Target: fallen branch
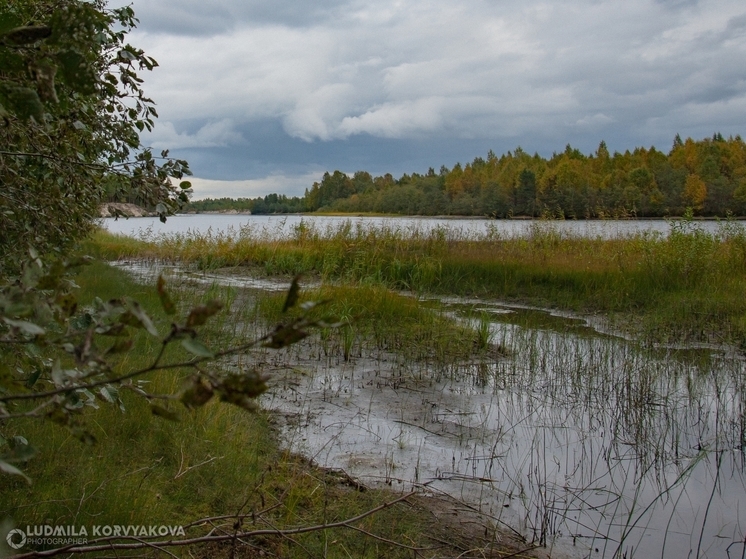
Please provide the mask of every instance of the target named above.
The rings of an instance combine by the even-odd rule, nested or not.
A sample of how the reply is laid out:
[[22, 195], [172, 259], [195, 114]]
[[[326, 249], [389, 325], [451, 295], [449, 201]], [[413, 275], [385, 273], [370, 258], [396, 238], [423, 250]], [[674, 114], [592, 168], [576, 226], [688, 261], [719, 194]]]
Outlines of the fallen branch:
[[[35, 551], [9, 556], [8, 559], [28, 559], [44, 557], [50, 557], [62, 554], [83, 554], [104, 551], [141, 549], [146, 548], [162, 548], [193, 545], [197, 544], [210, 543], [263, 536], [277, 536], [286, 537], [294, 535], [337, 528], [353, 528], [352, 524], [400, 502], [404, 501], [413, 496], [417, 492], [410, 492], [400, 497], [382, 504], [359, 515], [339, 522], [286, 529], [263, 529], [229, 534], [211, 535], [179, 540], [149, 541], [145, 538], [126, 536], [114, 536], [97, 539], [86, 545], [71, 545], [47, 550]], [[387, 540], [390, 543], [404, 547], [408, 546]], [[130, 543], [114, 543], [122, 540], [130, 540]]]

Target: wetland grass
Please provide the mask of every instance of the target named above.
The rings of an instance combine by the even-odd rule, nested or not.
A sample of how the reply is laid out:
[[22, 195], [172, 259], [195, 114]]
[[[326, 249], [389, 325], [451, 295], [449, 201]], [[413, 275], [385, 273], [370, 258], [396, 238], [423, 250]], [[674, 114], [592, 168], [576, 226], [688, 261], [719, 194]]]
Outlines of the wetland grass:
[[[460, 360], [470, 358], [480, 341], [480, 332], [466, 324], [460, 324], [443, 312], [438, 305], [427, 303], [391, 291], [380, 285], [325, 285], [318, 288], [305, 291], [304, 297], [311, 300], [328, 302], [316, 309], [319, 317], [328, 315], [331, 321], [343, 320], [343, 327], [323, 333], [321, 346], [325, 353], [343, 354], [347, 361], [351, 352], [360, 357], [363, 347], [372, 346], [380, 350], [403, 353], [408, 359], [419, 360], [426, 357], [444, 360]], [[280, 319], [284, 295], [274, 295], [262, 299], [259, 303], [259, 313], [269, 324]]]
[[248, 228], [233, 232], [162, 236], [138, 241], [98, 231], [89, 250], [107, 259], [138, 258], [177, 262], [207, 270], [222, 267], [248, 267], [261, 274], [290, 276], [301, 273], [330, 282], [357, 285], [378, 285], [420, 293], [466, 295], [521, 302], [582, 312], [603, 312], [615, 317], [618, 324], [655, 342], [676, 340], [746, 343], [746, 233], [740, 223], [723, 222], [716, 233], [705, 232], [693, 221], [672, 222], [669, 235], [642, 233], [609, 239], [583, 237], [560, 232], [549, 222], [536, 222], [525, 237], [503, 237], [494, 229], [484, 235], [471, 235], [458, 231], [442, 229], [424, 230], [344, 223], [324, 229], [302, 222], [288, 234]]
[[[741, 227], [725, 222], [717, 234], [704, 233], [692, 222], [682, 222], [666, 236], [645, 234], [608, 240], [571, 237], [539, 223], [527, 238], [503, 238], [493, 233], [475, 239], [445, 231], [362, 230], [351, 225], [322, 231], [304, 225], [287, 238], [263, 236], [250, 231], [231, 238], [164, 239], [140, 244], [141, 255], [156, 260], [180, 259], [201, 266], [248, 266], [263, 273], [303, 273], [326, 281], [307, 297], [331, 302], [317, 310], [344, 319], [345, 329], [325, 332], [316, 346], [317, 375], [301, 374], [292, 379], [307, 422], [325, 403], [333, 410], [349, 410], [349, 420], [333, 416], [319, 426], [323, 450], [335, 446], [356, 426], [363, 432], [392, 418], [381, 479], [390, 484], [425, 484], [431, 491], [457, 482], [456, 494], [477, 504], [497, 524], [516, 526], [529, 541], [553, 549], [555, 542], [570, 541], [601, 557], [698, 556], [746, 547], [739, 523], [743, 499], [744, 393], [743, 361], [723, 353], [681, 348], [687, 340], [743, 341], [745, 240]], [[468, 319], [463, 329], [449, 320], [449, 309], [387, 291], [390, 287], [424, 293], [459, 294], [544, 304], [573, 310], [620, 313], [640, 339], [627, 340], [593, 333], [577, 324], [531, 312], [491, 313], [487, 303], [452, 310]], [[239, 338], [252, 328], [264, 328], [279, 316], [283, 297], [268, 295], [249, 302], [234, 294], [231, 306], [243, 313], [238, 320], [228, 319], [212, 335], [219, 344], [223, 327]], [[322, 486], [315, 482], [283, 501], [276, 522], [305, 518]], [[374, 349], [402, 354], [403, 360], [352, 373], [356, 359]], [[453, 445], [446, 464], [427, 472], [425, 438]], [[498, 359], [476, 361], [468, 359], [484, 342], [506, 348]], [[194, 464], [230, 450], [201, 448], [187, 464]], [[304, 545], [323, 555], [335, 536]], [[402, 406], [375, 415], [375, 401]], [[109, 258], [117, 257], [115, 238], [105, 248]], [[200, 469], [218, 467], [216, 459], [182, 476], [198, 474]], [[385, 430], [369, 434], [379, 447]], [[175, 477], [181, 459], [175, 455], [170, 462]], [[325, 504], [336, 495], [324, 484]], [[276, 366], [287, 368], [291, 360], [283, 356]], [[649, 340], [677, 342], [662, 348]], [[273, 475], [258, 467], [264, 481]], [[323, 400], [310, 398], [315, 388]], [[408, 470], [407, 455], [416, 460]]]
[[[79, 416], [98, 442], [86, 446], [66, 429], [48, 421], [16, 419], [3, 423], [1, 434], [7, 440], [22, 435], [39, 447], [39, 453], [24, 468], [34, 482], [29, 486], [17, 476], [0, 477], [0, 519], [11, 519], [19, 525], [179, 525], [185, 527], [189, 536], [202, 534], [211, 529], [231, 531], [234, 520], [223, 515], [248, 514], [244, 528], [265, 528], [314, 525], [350, 518], [391, 500], [390, 494], [374, 489], [359, 492], [336, 473], [315, 467], [307, 461], [280, 449], [267, 413], [250, 413], [227, 404], [213, 403], [191, 411], [164, 397], [158, 403], [179, 413], [178, 423], [153, 416], [147, 401], [131, 393], [138, 384], [118, 390], [123, 407], [98, 403], [99, 409], [85, 408]], [[337, 557], [411, 557], [415, 547], [423, 557], [463, 552], [428, 538], [430, 530], [446, 531], [425, 509], [414, 501], [389, 507], [354, 524], [354, 529], [324, 530], [282, 538], [269, 536], [231, 548], [230, 544], [196, 548], [173, 548], [176, 556], [193, 557], [195, 553], [212, 557], [226, 556]], [[171, 285], [183, 309], [211, 297], [220, 297], [232, 312], [223, 311], [207, 329], [205, 340], [214, 348], [254, 336], [265, 327], [255, 321], [258, 307], [275, 304], [250, 302], [233, 290]], [[155, 325], [165, 335], [169, 327], [154, 288], [134, 283], [125, 272], [96, 262], [75, 279], [81, 287], [80, 305], [90, 304], [94, 295], [107, 300], [125, 295], [135, 297], [156, 320]], [[117, 365], [117, 370], [130, 370], [149, 364], [160, 343], [143, 335]], [[187, 372], [173, 371], [149, 374], [141, 384], [152, 394], [177, 394]], [[223, 519], [194, 524], [197, 519], [218, 516]], [[391, 545], [391, 541], [403, 542], [404, 546]]]

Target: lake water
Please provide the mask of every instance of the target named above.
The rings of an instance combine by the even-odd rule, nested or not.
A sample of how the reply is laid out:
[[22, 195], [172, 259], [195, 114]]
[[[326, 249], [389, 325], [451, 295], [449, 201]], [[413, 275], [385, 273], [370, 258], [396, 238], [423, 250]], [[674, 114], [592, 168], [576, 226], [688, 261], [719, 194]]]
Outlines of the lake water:
[[[107, 218], [99, 220], [108, 231], [136, 237], [151, 238], [162, 235], [198, 233], [213, 233], [238, 234], [242, 228], [249, 228], [255, 232], [264, 232], [279, 237], [290, 233], [302, 222], [315, 225], [319, 229], [335, 228], [348, 221], [356, 225], [380, 227], [384, 226], [395, 229], [428, 231], [439, 227], [459, 234], [480, 235], [491, 231], [507, 237], [527, 235], [537, 223], [549, 223], [560, 232], [576, 235], [607, 238], [647, 231], [667, 234], [671, 228], [671, 222], [662, 219], [650, 220], [602, 220], [584, 221], [558, 220], [549, 222], [538, 220], [496, 220], [477, 218], [385, 217], [355, 217], [296, 215], [249, 215], [191, 214], [169, 217], [165, 224], [153, 217], [121, 219]], [[719, 225], [716, 220], [696, 221], [696, 225], [707, 231], [716, 231]]]
[[[621, 558], [743, 557], [746, 531], [746, 484], [744, 478], [744, 359], [725, 351], [646, 346], [595, 330], [587, 320], [491, 302], [453, 299], [449, 304], [454, 313], [475, 308], [490, 316], [493, 339], [509, 351], [507, 356], [466, 363], [421, 362], [371, 349], [346, 362], [338, 357], [325, 358], [311, 348], [275, 362], [275, 388], [264, 400], [264, 405], [289, 417], [284, 433], [289, 446], [327, 467], [341, 468], [366, 484], [383, 483], [406, 490], [414, 487], [445, 494], [476, 507], [498, 525], [519, 532], [530, 542], [545, 545], [552, 557]], [[541, 326], [522, 326], [508, 323], [518, 314], [534, 313]]]

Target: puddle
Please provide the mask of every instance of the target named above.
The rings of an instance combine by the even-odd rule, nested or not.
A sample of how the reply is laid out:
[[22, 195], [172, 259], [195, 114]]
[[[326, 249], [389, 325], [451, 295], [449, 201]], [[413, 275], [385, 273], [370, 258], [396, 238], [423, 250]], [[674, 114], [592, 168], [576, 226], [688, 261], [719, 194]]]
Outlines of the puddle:
[[[508, 350], [508, 355], [469, 363], [416, 362], [375, 348], [348, 362], [323, 355], [318, 345], [303, 343], [279, 352], [262, 354], [273, 376], [272, 389], [262, 398], [263, 406], [278, 413], [284, 443], [324, 466], [342, 469], [365, 484], [381, 484], [446, 493], [476, 506], [498, 524], [550, 549], [552, 557], [738, 557], [746, 553], [746, 481], [744, 477], [746, 430], [746, 375], [744, 360], [721, 349], [646, 347], [604, 331], [586, 318], [478, 300], [475, 309], [489, 313], [492, 342]], [[474, 300], [446, 299], [455, 314], [474, 308]], [[223, 282], [221, 275], [207, 274], [211, 281]]]
[[[243, 273], [243, 269], [229, 269], [205, 271], [191, 270], [178, 265], [158, 263], [152, 263], [137, 261], [122, 261], [109, 261], [110, 265], [124, 269], [140, 282], [154, 284], [161, 273], [172, 280], [176, 278], [193, 283], [209, 285], [217, 284], [223, 286], [274, 292], [287, 291], [290, 284], [290, 279], [256, 277]], [[304, 288], [310, 288], [319, 284], [304, 282]]]

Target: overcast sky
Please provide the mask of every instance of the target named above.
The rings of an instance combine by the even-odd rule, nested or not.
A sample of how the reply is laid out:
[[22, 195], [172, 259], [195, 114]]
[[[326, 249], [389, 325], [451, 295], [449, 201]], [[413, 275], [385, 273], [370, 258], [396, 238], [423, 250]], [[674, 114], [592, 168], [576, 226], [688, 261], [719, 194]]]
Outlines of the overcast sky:
[[255, 196], [275, 192], [299, 195], [326, 171], [390, 173], [396, 176], [470, 161], [491, 149], [499, 155], [518, 146], [546, 157], [570, 144], [586, 153], [594, 152], [602, 138], [613, 152], [653, 145], [668, 152], [676, 133], [699, 139], [716, 133], [746, 135], [746, 2], [739, 0], [567, 0], [552, 2], [529, 0], [315, 0], [133, 0], [140, 25], [129, 40], [159, 61], [160, 67], [145, 76], [145, 92], [157, 102], [160, 116], [153, 134], [143, 137], [145, 143], [189, 160], [195, 174], [196, 196]]

